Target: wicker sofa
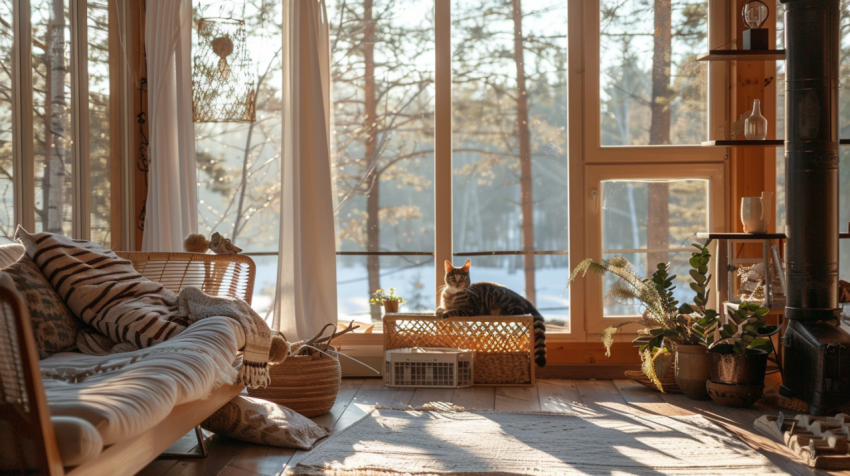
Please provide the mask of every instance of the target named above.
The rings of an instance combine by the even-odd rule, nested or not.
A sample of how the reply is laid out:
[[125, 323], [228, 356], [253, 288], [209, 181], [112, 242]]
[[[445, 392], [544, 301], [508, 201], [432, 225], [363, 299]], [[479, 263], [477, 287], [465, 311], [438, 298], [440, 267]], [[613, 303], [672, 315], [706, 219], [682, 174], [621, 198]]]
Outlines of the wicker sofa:
[[[103, 448], [99, 455], [73, 468], [64, 468], [51, 415], [50, 403], [41, 374], [36, 346], [25, 304], [6, 275], [0, 272], [0, 434], [5, 430], [15, 436], [10, 443], [14, 452], [28, 455], [20, 458], [19, 464], [27, 466], [14, 474], [75, 475], [108, 475], [113, 476], [134, 474], [157, 457], [173, 443], [185, 435], [244, 389], [240, 385], [224, 384], [211, 391], [206, 398], [173, 406], [163, 420], [147, 430]], [[159, 253], [117, 252], [119, 256], [129, 260], [140, 273], [176, 292], [185, 287], [199, 287], [210, 295], [237, 296], [251, 302], [255, 273], [255, 264], [249, 257], [238, 255], [227, 256], [186, 253]], [[4, 268], [23, 253], [23, 248], [17, 245], [0, 245], [0, 269]], [[146, 365], [141, 359], [137, 366]]]

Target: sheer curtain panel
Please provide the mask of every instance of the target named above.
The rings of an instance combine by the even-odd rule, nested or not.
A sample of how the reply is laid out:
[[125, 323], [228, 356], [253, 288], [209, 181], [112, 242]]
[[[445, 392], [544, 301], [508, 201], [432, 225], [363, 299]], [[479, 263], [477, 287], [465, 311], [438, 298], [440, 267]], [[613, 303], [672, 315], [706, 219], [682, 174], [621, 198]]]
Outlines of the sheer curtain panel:
[[280, 330], [290, 341], [305, 338], [318, 332], [325, 324], [337, 322], [336, 266], [330, 143], [330, 59], [328, 23], [324, 2], [316, 0], [284, 0], [283, 69], [284, 136], [283, 149], [279, 275], [273, 328]]
[[191, 0], [147, 0], [145, 31], [148, 74], [148, 88], [150, 141], [149, 150], [151, 159], [150, 180], [145, 210], [146, 214], [142, 246], [143, 251], [181, 252], [183, 237], [198, 230], [198, 206], [194, 138], [194, 125], [192, 121], [191, 50], [192, 7]]

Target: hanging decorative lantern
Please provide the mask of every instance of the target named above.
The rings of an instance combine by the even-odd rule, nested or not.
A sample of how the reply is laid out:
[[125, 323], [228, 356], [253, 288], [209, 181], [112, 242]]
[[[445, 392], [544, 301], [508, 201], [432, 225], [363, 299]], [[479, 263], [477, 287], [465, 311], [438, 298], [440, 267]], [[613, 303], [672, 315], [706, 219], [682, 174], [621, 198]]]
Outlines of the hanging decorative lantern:
[[247, 45], [244, 18], [244, 1], [214, 1], [202, 2], [199, 8], [202, 17], [197, 23], [197, 39], [192, 52], [192, 60], [193, 118], [194, 122], [255, 122], [256, 81]]

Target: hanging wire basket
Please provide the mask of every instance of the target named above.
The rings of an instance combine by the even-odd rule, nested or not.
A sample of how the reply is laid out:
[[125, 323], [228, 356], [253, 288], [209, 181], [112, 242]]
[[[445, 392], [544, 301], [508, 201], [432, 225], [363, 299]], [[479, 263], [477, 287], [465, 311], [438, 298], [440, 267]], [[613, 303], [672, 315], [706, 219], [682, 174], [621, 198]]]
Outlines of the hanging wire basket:
[[208, 2], [198, 9], [204, 17], [198, 21], [196, 43], [193, 47], [192, 58], [193, 122], [254, 122], [256, 118], [256, 80], [251, 59], [248, 53], [246, 27], [240, 11], [244, 11], [244, 3], [236, 2]]

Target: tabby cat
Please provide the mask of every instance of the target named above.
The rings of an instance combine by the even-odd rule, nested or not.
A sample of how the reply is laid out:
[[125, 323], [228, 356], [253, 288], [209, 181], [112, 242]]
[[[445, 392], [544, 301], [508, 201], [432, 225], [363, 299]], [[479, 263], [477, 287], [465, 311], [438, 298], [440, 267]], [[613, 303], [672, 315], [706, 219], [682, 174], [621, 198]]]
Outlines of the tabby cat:
[[532, 314], [535, 339], [534, 350], [534, 359], [539, 367], [545, 367], [546, 361], [545, 326], [543, 318], [532, 303], [517, 293], [501, 285], [488, 282], [480, 282], [471, 284], [469, 272], [471, 261], [467, 260], [462, 267], [453, 267], [450, 261], [445, 261], [445, 286], [442, 291], [441, 298], [441, 306], [435, 311], [438, 317], [501, 315], [507, 316]]

